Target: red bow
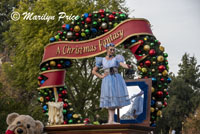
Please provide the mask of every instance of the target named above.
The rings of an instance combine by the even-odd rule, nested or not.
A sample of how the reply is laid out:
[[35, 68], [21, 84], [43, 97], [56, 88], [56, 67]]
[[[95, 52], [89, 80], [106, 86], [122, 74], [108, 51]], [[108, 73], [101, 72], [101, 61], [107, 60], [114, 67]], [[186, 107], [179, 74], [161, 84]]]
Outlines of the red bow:
[[14, 131], [8, 130], [7, 129], [6, 134], [14, 134]]

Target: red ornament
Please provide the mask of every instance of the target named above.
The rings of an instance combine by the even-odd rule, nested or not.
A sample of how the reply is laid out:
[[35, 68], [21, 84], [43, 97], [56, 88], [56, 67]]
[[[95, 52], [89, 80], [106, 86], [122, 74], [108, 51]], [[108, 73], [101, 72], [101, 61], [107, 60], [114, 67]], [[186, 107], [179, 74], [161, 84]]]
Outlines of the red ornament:
[[105, 29], [104, 31], [105, 33], [108, 32], [108, 29]]
[[145, 42], [143, 40], [139, 40], [139, 42], [141, 45]]
[[148, 79], [148, 76], [145, 76], [144, 79]]
[[146, 60], [148, 61], [145, 61], [145, 65], [149, 67], [151, 65], [151, 61], [150, 60]]
[[167, 106], [167, 102], [164, 102], [163, 106], [164, 104], [165, 108]]
[[85, 118], [87, 119], [84, 119], [84, 124], [88, 124], [90, 122], [89, 118]]
[[104, 12], [103, 8], [102, 10], [101, 8], [99, 11], [100, 14], [103, 14]]
[[50, 99], [51, 98], [47, 96], [46, 99], [47, 100], [49, 101]]
[[62, 41], [60, 38], [59, 41]]
[[111, 14], [109, 16], [109, 20], [111, 20], [111, 21], [115, 19], [115, 16]]
[[118, 12], [120, 14], [123, 12]]
[[162, 97], [163, 96], [163, 92], [161, 91], [159, 91], [156, 93], [158, 97]]
[[101, 18], [104, 18], [104, 15], [102, 13]]
[[66, 25], [67, 24], [63, 24], [62, 27], [62, 29], [65, 29]]
[[62, 68], [62, 65], [61, 64], [57, 64], [58, 69], [59, 68]]
[[67, 121], [64, 121], [64, 124], [67, 124]]
[[113, 12], [111, 13], [115, 15], [116, 13], [117, 12]]
[[65, 91], [64, 89], [62, 92], [63, 95], [66, 95], [67, 93], [66, 89]]
[[73, 28], [70, 28], [70, 31], [73, 31]]
[[63, 106], [63, 108], [67, 108], [68, 104], [66, 103], [64, 103]]
[[91, 18], [89, 17], [86, 18], [86, 23], [91, 23]]
[[161, 78], [160, 81], [163, 82], [166, 80], [163, 78]]
[[138, 52], [140, 55], [142, 51], [140, 50]]
[[87, 16], [91, 17], [93, 15], [91, 13]]
[[159, 72], [163, 72], [165, 70], [165, 66], [164, 65], [160, 65], [158, 68]]
[[153, 49], [152, 48], [149, 52], [149, 55], [152, 56], [156, 54], [156, 51]]
[[86, 22], [83, 21], [80, 23], [84, 24]]
[[62, 97], [62, 94], [58, 94], [59, 97]]
[[99, 29], [102, 29], [100, 26]]
[[142, 68], [144, 64], [142, 63], [140, 63], [140, 65]]
[[64, 33], [61, 31], [56, 32], [62, 34]]
[[59, 97], [58, 102], [62, 102], [63, 100], [64, 99], [60, 98]]
[[166, 92], [166, 96], [167, 95], [170, 93]]
[[39, 75], [38, 80], [42, 80], [42, 77], [40, 76]]
[[79, 33], [75, 33], [75, 36], [79, 36]]

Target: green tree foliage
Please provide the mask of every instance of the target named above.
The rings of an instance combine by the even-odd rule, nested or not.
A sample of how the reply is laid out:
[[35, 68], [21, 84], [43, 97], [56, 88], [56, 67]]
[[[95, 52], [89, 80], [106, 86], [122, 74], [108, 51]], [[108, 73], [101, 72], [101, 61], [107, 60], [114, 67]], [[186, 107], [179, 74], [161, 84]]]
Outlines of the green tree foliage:
[[[13, 112], [18, 112], [21, 114], [27, 114], [31, 115], [35, 118], [44, 121], [44, 117], [41, 113], [42, 109], [37, 103], [37, 78], [39, 71], [39, 65], [42, 59], [43, 51], [44, 46], [48, 44], [50, 37], [54, 36], [56, 32], [61, 29], [62, 24], [70, 23], [70, 20], [64, 19], [58, 21], [58, 16], [59, 12], [64, 12], [68, 15], [79, 15], [101, 9], [101, 8], [108, 9], [115, 11], [119, 10], [127, 12], [128, 10], [127, 8], [122, 6], [124, 4], [124, 0], [115, 0], [109, 1], [107, 5], [105, 0], [101, 2], [94, 0], [69, 0], [71, 1], [61, 0], [57, 1], [53, 0], [48, 0], [33, 1], [25, 0], [20, 2], [16, 5], [11, 5], [18, 7], [13, 10], [19, 12], [21, 16], [20, 20], [16, 21], [9, 21], [9, 30], [3, 33], [4, 46], [9, 48], [10, 57], [11, 61], [3, 64], [1, 70], [1, 80], [2, 85], [0, 99], [0, 109], [1, 107], [0, 117], [2, 121], [0, 125], [1, 132], [5, 131], [6, 128], [5, 121], [7, 114]], [[69, 89], [70, 98], [72, 102], [75, 102], [74, 107], [75, 111], [84, 111], [87, 104], [86, 111], [87, 115], [96, 115], [95, 111], [98, 109], [97, 103], [94, 104], [91, 102], [98, 101], [100, 90], [100, 80], [95, 78], [91, 74], [91, 70], [94, 66], [94, 58], [90, 58], [92, 59], [76, 60], [73, 61], [73, 66], [67, 72], [66, 80], [66, 84]], [[24, 20], [22, 14], [25, 12], [35, 13], [33, 15], [42, 15], [46, 13], [50, 16], [55, 16], [55, 19], [47, 22], [46, 20]]]
[[169, 87], [169, 93], [171, 97], [170, 98], [168, 102], [168, 107], [166, 107], [163, 111], [163, 116], [164, 117], [159, 120], [158, 132], [159, 134], [162, 128], [162, 132], [167, 133], [168, 133], [169, 129], [171, 130], [174, 129], [179, 134], [182, 129], [182, 123], [188, 118], [190, 114], [194, 114], [198, 106], [200, 101], [199, 97], [200, 93], [200, 77], [199, 65], [197, 65], [197, 62], [195, 57], [194, 56], [190, 57], [189, 54], [185, 53], [182, 58], [182, 62], [179, 65], [180, 68], [178, 72], [178, 76], [174, 76], [174, 75], [171, 76], [172, 80], [172, 82]]
[[3, 39], [3, 35], [2, 33], [8, 30], [10, 25], [10, 16], [13, 10], [13, 8], [15, 8], [17, 4], [17, 2], [20, 0], [1, 0], [0, 5], [0, 52], [3, 52], [6, 46]]
[[200, 107], [198, 107], [198, 108], [195, 112], [195, 114], [190, 114], [190, 115], [186, 120], [183, 125], [184, 125], [183, 130], [183, 134], [195, 134], [200, 133]]

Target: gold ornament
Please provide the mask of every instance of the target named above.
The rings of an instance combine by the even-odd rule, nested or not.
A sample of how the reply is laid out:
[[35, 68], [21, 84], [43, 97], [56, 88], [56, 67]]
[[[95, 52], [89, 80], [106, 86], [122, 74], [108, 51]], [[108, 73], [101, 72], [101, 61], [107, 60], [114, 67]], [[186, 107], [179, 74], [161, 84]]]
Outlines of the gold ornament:
[[164, 98], [164, 101], [167, 101], [167, 98]]
[[153, 86], [151, 89], [152, 93], [156, 90], [155, 89]]
[[151, 109], [152, 114], [155, 110], [152, 106]]
[[160, 51], [164, 52], [165, 50], [166, 49], [162, 46], [159, 47]]
[[142, 67], [138, 66], [138, 70], [141, 70], [141, 68]]
[[40, 81], [38, 81], [38, 85], [40, 85]]
[[84, 30], [86, 29], [81, 29], [82, 32], [86, 31]]
[[43, 99], [45, 98], [41, 97], [39, 98], [40, 102], [43, 102], [45, 100]]
[[99, 17], [98, 22], [101, 22], [101, 19]]
[[167, 76], [168, 75], [168, 71], [166, 70], [165, 69], [162, 73], [163, 76]]
[[71, 106], [72, 104], [73, 103], [69, 103], [67, 104]]
[[50, 66], [56, 66], [56, 62], [55, 61], [51, 61], [50, 64]]
[[162, 74], [160, 73], [158, 73], [158, 76], [162, 76]]
[[147, 39], [145, 36], [144, 40], [146, 41]]
[[146, 51], [149, 51], [150, 50], [150, 46], [149, 45], [145, 45], [143, 49]]
[[88, 25], [86, 23], [85, 28], [88, 28]]
[[157, 63], [154, 61], [151, 63], [154, 65]]
[[164, 61], [164, 57], [162, 56], [158, 56], [157, 59], [158, 62], [160, 62]]
[[160, 110], [158, 110], [157, 115], [157, 116], [161, 116], [162, 115], [162, 111]]
[[155, 97], [152, 97], [152, 100], [155, 100]]
[[167, 92], [167, 89], [164, 89], [164, 92]]
[[147, 69], [146, 68], [142, 68], [142, 72], [145, 73], [147, 72]]
[[155, 72], [155, 69], [152, 69], [152, 72]]
[[75, 26], [74, 29], [75, 32], [79, 32], [80, 31], [80, 27], [79, 26]]
[[73, 118], [78, 118], [79, 117], [78, 114], [73, 114]]

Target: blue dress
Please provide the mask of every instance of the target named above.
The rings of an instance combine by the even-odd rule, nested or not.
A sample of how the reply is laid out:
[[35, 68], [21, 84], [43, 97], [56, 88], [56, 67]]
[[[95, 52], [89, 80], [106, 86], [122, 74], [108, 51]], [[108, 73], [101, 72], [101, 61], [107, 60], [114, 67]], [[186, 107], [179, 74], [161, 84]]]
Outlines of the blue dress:
[[[123, 78], [119, 73], [114, 73], [116, 74], [110, 74], [103, 78], [101, 86], [100, 106], [102, 108], [120, 108], [122, 107], [130, 104], [130, 101], [127, 89], [126, 84]], [[98, 68], [103, 67], [103, 69], [107, 69], [113, 67], [117, 67], [118, 69], [120, 61], [121, 62], [124, 62], [124, 57], [120, 55], [117, 55], [117, 56], [111, 59], [112, 60], [108, 60], [104, 57], [96, 57], [96, 65]]]

